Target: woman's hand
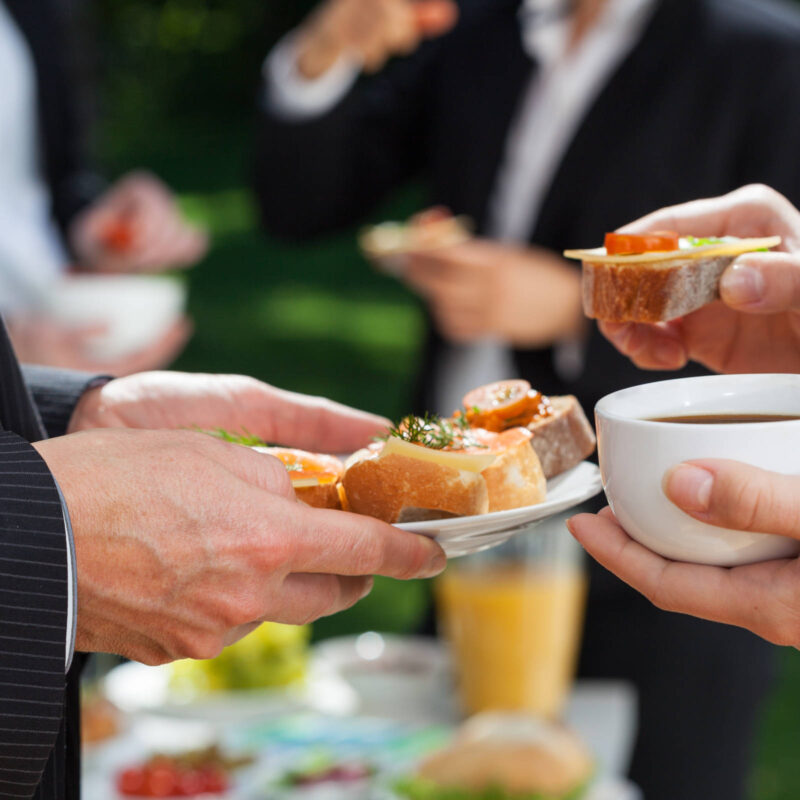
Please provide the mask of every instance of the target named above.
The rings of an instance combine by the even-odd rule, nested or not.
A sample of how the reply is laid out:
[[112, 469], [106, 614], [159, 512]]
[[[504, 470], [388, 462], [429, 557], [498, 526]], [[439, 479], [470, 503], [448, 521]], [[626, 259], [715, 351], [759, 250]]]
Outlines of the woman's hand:
[[403, 279], [428, 302], [437, 327], [447, 339], [457, 342], [473, 341], [487, 336], [496, 337], [521, 347], [544, 347], [562, 339], [576, 338], [584, 331], [585, 322], [581, 309], [580, 274], [559, 256], [540, 248], [514, 246], [483, 239], [472, 239], [462, 244], [412, 254]]
[[77, 268], [95, 272], [112, 273], [156, 272], [168, 269], [192, 266], [204, 257], [208, 249], [208, 235], [185, 221], [171, 191], [155, 176], [137, 171], [124, 177], [75, 219], [70, 230], [70, 240], [78, 262]]
[[[660, 608], [746, 628], [773, 643], [800, 647], [800, 558], [784, 559], [731, 568], [713, 567], [669, 561], [652, 552], [629, 537], [608, 508], [597, 515], [581, 514], [567, 522], [571, 532], [593, 557]], [[700, 460], [679, 465], [666, 476], [665, 489], [668, 498], [686, 513], [705, 523], [738, 530], [774, 534], [800, 539], [800, 477], [767, 472], [738, 462], [719, 460]]]
[[662, 324], [600, 323], [600, 331], [625, 355], [643, 369], [671, 370], [682, 368], [690, 359], [718, 372], [729, 373], [764, 372], [800, 372], [800, 212], [782, 195], [765, 186], [748, 186], [722, 197], [697, 201], [659, 211], [622, 229], [636, 234], [664, 228], [699, 236], [722, 236], [757, 237], [778, 235], [783, 238], [781, 252], [751, 253], [738, 257], [722, 276], [720, 285], [721, 299], [683, 318]]

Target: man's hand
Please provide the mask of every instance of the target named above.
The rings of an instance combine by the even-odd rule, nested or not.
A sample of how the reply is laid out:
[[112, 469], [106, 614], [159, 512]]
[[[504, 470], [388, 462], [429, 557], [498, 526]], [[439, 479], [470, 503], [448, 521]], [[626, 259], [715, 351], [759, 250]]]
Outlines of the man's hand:
[[299, 32], [298, 69], [305, 78], [312, 80], [321, 76], [336, 63], [339, 58], [346, 55], [358, 59], [366, 72], [377, 72], [391, 56], [409, 54], [415, 50], [423, 39], [442, 35], [453, 27], [458, 17], [458, 8], [453, 0], [327, 0], [312, 15]]
[[89, 372], [108, 372], [118, 375], [125, 375], [165, 367], [172, 363], [186, 345], [192, 333], [192, 326], [188, 319], [179, 319], [156, 341], [142, 349], [111, 361], [92, 357], [92, 340], [105, 332], [104, 326], [75, 327], [37, 316], [17, 316], [7, 319], [9, 333], [17, 356], [21, 362]]
[[[608, 508], [597, 515], [579, 515], [568, 522], [570, 530], [592, 556], [660, 608], [743, 627], [776, 644], [800, 647], [800, 559], [783, 559], [729, 569], [674, 562], [655, 554], [629, 537]], [[706, 523], [732, 529], [781, 535], [800, 539], [800, 477], [771, 473], [732, 461], [704, 460], [680, 465], [669, 473], [665, 482], [665, 490], [670, 500], [688, 514]]]
[[622, 229], [627, 232], [641, 233], [659, 229], [668, 229], [703, 237], [731, 235], [742, 237], [782, 236], [781, 252], [755, 253], [739, 256], [722, 276], [720, 287], [721, 299], [681, 319], [659, 325], [600, 323], [600, 330], [625, 355], [643, 369], [680, 369], [691, 359], [722, 373], [771, 372], [800, 372], [800, 213], [780, 194], [764, 186], [748, 186], [723, 197], [697, 201], [657, 212]]
[[75, 410], [69, 428], [70, 432], [95, 428], [118, 427], [155, 429], [201, 428], [206, 429], [223, 428], [232, 432], [246, 430], [269, 442], [322, 452], [341, 453], [357, 449], [368, 443], [371, 437], [383, 432], [390, 423], [383, 418], [346, 407], [325, 399], [297, 394], [275, 388], [250, 377], [166, 372], [151, 372], [115, 380], [84, 395]]
[[123, 178], [76, 218], [70, 229], [70, 239], [77, 258], [79, 269], [107, 273], [155, 272], [173, 268], [192, 266], [204, 257], [208, 249], [208, 238], [205, 232], [185, 222], [171, 191], [157, 178], [147, 173], [135, 172]]
[[403, 579], [434, 576], [444, 568], [445, 556], [434, 541], [399, 530], [371, 518], [306, 507], [295, 500], [289, 476], [280, 460], [197, 433], [105, 430], [54, 438], [35, 445], [61, 486], [73, 525], [77, 563], [78, 597], [77, 650], [115, 653], [152, 665], [180, 658], [211, 658], [266, 620], [301, 624], [351, 606], [369, 591], [373, 573]]
[[467, 342], [490, 336], [499, 338], [521, 347], [544, 347], [562, 339], [576, 338], [585, 328], [581, 305], [580, 275], [560, 257], [544, 249], [513, 246], [482, 239], [473, 239], [465, 243], [412, 254], [404, 278], [411, 287], [427, 300], [438, 329], [448, 339], [455, 342]]

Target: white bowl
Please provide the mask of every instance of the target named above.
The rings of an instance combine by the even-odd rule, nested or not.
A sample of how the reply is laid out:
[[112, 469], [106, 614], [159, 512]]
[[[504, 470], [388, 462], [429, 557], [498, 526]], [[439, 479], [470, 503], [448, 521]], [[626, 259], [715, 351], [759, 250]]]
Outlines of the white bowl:
[[666, 471], [685, 460], [708, 458], [732, 459], [781, 473], [800, 474], [800, 421], [717, 424], [688, 424], [656, 422], [652, 418], [712, 414], [755, 414], [800, 415], [800, 375], [762, 375], [713, 376], [666, 381], [633, 387], [605, 396], [595, 408], [602, 480], [611, 508], [627, 532], [646, 547], [672, 560], [722, 566], [732, 566], [797, 555], [800, 545], [796, 540], [770, 535], [729, 530], [707, 525], [682, 512], [666, 498], [661, 485]]
[[187, 293], [186, 285], [180, 280], [167, 276], [137, 275], [81, 275], [66, 277], [48, 288], [43, 299], [45, 311], [54, 319], [66, 325], [79, 327], [101, 325], [107, 330], [90, 341], [89, 354], [100, 361], [112, 361], [143, 350], [163, 336], [184, 313]]

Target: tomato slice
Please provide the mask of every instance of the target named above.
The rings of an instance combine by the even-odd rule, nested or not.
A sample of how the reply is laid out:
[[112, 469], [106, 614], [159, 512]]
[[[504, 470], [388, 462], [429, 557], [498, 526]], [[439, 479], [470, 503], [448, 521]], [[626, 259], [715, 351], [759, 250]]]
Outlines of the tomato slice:
[[646, 235], [639, 235], [615, 233], [607, 233], [605, 239], [605, 246], [608, 255], [628, 255], [652, 252], [666, 252], [680, 249], [680, 238], [678, 233], [673, 231], [657, 231]]
[[276, 457], [285, 464], [293, 481], [304, 481], [310, 479], [316, 479], [320, 485], [335, 483], [341, 475], [341, 464], [335, 458], [321, 454], [315, 454], [289, 449], [274, 448], [267, 451], [272, 455]]
[[121, 254], [129, 251], [134, 242], [134, 231], [131, 225], [126, 220], [118, 219], [108, 223], [102, 231], [100, 235], [101, 242], [106, 249], [116, 254]]

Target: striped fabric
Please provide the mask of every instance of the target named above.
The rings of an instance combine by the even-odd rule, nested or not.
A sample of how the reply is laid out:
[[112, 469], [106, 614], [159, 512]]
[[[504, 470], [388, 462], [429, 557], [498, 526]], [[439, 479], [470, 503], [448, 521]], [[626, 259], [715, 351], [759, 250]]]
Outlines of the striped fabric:
[[[42, 419], [25, 384], [5, 330], [0, 321], [0, 530], [0, 798], [35, 798], [45, 800], [76, 800], [79, 796], [79, 728], [78, 681], [82, 660], [77, 658], [68, 676], [64, 675], [65, 642], [67, 618], [67, 549], [63, 515], [58, 490], [46, 465], [29, 442], [46, 438], [45, 427], [57, 433], [67, 426], [70, 393], [72, 408], [89, 378], [56, 375], [50, 401], [43, 404], [49, 419]], [[31, 375], [40, 392], [45, 392], [47, 374], [39, 371]]]

